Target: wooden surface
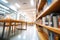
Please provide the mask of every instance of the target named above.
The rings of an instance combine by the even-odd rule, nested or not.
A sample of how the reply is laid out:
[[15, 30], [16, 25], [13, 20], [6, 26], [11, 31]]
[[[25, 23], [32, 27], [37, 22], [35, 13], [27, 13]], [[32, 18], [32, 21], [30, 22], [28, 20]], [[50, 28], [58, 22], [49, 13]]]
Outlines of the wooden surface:
[[9, 19], [4, 19], [0, 20], [0, 22], [19, 22], [17, 20]]
[[43, 8], [46, 3], [47, 0], [40, 0], [42, 1], [38, 0], [41, 2], [37, 4], [39, 5], [37, 5], [38, 7], [38, 11], [39, 11]]
[[42, 30], [38, 31], [38, 27], [37, 29], [40, 40], [48, 40], [48, 35], [44, 32]]
[[44, 11], [41, 11], [43, 12], [39, 15], [38, 16], [36, 19], [37, 21], [37, 19], [47, 15], [48, 14], [49, 14], [54, 11], [57, 11], [59, 8], [60, 3], [59, 5], [60, 1], [57, 1], [55, 0], [48, 6], [47, 7]]
[[[17, 26], [21, 24], [19, 24], [12, 24], [11, 26]], [[10, 26], [11, 25], [4, 25], [6, 26]]]
[[34, 24], [34, 22], [29, 22], [20, 20], [8, 19], [3, 19], [1, 20], [0, 21], [1, 22], [14, 22], [19, 23], [24, 22], [22, 23], [27, 23], [32, 24], [30, 23]]
[[60, 28], [56, 28], [49, 26], [44, 25], [36, 23], [38, 25], [51, 31], [55, 33], [60, 34]]

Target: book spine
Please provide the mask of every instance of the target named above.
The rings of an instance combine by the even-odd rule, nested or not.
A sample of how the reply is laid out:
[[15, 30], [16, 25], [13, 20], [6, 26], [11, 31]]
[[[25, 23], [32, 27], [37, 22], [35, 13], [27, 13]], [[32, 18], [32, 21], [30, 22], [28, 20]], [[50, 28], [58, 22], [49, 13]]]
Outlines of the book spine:
[[[47, 15], [48, 25], [48, 26], [52, 26], [52, 20], [51, 15]], [[53, 40], [53, 33], [51, 31], [47, 31], [49, 32], [49, 40]]]
[[[60, 28], [60, 13], [57, 17], [58, 19], [57, 18], [58, 22], [58, 28]], [[58, 40], [60, 40], [60, 35], [57, 37], [59, 37]]]
[[58, 28], [60, 28], [60, 15], [58, 15]]
[[[46, 17], [43, 17], [42, 20], [42, 24], [45, 25], [46, 25]], [[48, 35], [48, 30], [44, 28], [43, 27], [43, 31]]]
[[[53, 27], [58, 28], [58, 19], [56, 14], [54, 15], [53, 16]], [[54, 36], [54, 40], [58, 40], [58, 36], [55, 32], [53, 38]]]

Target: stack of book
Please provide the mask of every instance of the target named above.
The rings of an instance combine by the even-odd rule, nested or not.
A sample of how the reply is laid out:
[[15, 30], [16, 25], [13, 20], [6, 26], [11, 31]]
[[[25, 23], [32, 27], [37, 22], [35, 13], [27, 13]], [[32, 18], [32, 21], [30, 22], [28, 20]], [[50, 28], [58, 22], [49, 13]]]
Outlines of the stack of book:
[[[48, 15], [44, 17], [43, 16], [41, 20], [40, 18], [40, 24], [41, 24], [55, 28], [53, 27], [58, 28], [60, 28], [60, 13], [52, 13]], [[59, 40], [60, 39], [58, 34], [52, 32], [47, 30], [48, 29], [43, 28], [43, 32], [44, 30], [49, 36], [49, 40]]]

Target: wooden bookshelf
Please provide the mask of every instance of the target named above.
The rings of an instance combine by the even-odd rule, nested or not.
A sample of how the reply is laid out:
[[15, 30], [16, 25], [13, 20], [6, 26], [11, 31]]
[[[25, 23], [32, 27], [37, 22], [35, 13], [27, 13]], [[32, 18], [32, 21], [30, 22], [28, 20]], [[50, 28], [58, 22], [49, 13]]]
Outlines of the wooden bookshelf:
[[[37, 7], [38, 12], [37, 13], [39, 13], [39, 14], [37, 14], [37, 16], [36, 16], [36, 22], [35, 22], [36, 25], [39, 25], [37, 27], [40, 27], [40, 29], [39, 30], [41, 30], [40, 32], [38, 31], [38, 34], [41, 39], [40, 40], [46, 40], [51, 37], [48, 37], [49, 35], [46, 38], [45, 35], [48, 33], [44, 34], [46, 32], [44, 31], [44, 33], [43, 33], [43, 30], [41, 30], [41, 29], [44, 29], [45, 28], [45, 29], [57, 34], [56, 35], [60, 35], [60, 28], [57, 27], [57, 28], [54, 26], [53, 28], [52, 26], [47, 26], [47, 25], [44, 25], [42, 24], [42, 18], [53, 13], [60, 13], [59, 9], [60, 10], [60, 0], [52, 0], [51, 4], [50, 5], [47, 5], [48, 4], [48, 2], [45, 3], [43, 3], [43, 1], [41, 0], [41, 3], [40, 4], [37, 4], [38, 7]], [[47, 4], [46, 3], [47, 3]], [[45, 5], [46, 4], [46, 5]], [[46, 6], [46, 7], [45, 6]], [[41, 19], [41, 20], [40, 19]], [[50, 35], [51, 36], [51, 35]], [[52, 36], [53, 36], [53, 35]], [[55, 36], [54, 36], [55, 37]]]
[[48, 40], [48, 36], [45, 32], [41, 30], [39, 31], [37, 27], [36, 30], [37, 28], [38, 37], [39, 35], [39, 40]]
[[39, 2], [37, 6], [39, 8], [37, 8], [39, 12], [42, 8], [43, 8], [47, 0], [39, 0]]
[[60, 34], [60, 28], [56, 28], [49, 26], [44, 25], [36, 23], [38, 25], [51, 31], [55, 33]]
[[37, 16], [36, 20], [42, 17], [47, 15], [48, 14], [49, 14], [54, 11], [57, 11], [60, 6], [59, 4], [60, 2], [59, 0], [57, 1], [58, 0], [53, 0], [55, 1], [50, 4], [52, 5], [49, 5], [44, 11], [43, 10], [41, 14]]
[[47, 40], [45, 36], [47, 36], [43, 34], [45, 33], [41, 31], [39, 32], [38, 33], [40, 40]]

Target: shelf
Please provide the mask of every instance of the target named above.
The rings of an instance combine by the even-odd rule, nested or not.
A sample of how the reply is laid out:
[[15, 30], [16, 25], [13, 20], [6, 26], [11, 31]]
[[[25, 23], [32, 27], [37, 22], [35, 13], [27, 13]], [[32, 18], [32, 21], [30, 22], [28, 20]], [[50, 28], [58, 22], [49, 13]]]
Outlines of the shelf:
[[36, 24], [45, 28], [49, 30], [58, 34], [60, 34], [60, 28], [56, 28], [54, 27], [43, 25], [36, 23]]
[[37, 27], [38, 35], [40, 40], [48, 40], [48, 37], [46, 33], [42, 31], [38, 31], [38, 29]]
[[39, 11], [43, 8], [46, 3], [47, 0], [40, 0], [42, 1], [39, 0], [39, 4], [37, 5], [38, 7], [38, 11]]
[[[49, 14], [54, 11], [56, 11], [57, 11], [59, 7], [60, 6], [59, 2], [60, 4], [60, 1], [55, 0], [43, 11], [42, 12], [39, 16], [38, 14], [38, 18], [37, 16], [36, 20], [42, 17], [47, 15], [48, 14]], [[56, 10], [56, 9], [57, 9], [57, 10]]]

